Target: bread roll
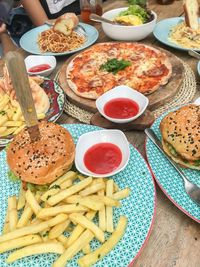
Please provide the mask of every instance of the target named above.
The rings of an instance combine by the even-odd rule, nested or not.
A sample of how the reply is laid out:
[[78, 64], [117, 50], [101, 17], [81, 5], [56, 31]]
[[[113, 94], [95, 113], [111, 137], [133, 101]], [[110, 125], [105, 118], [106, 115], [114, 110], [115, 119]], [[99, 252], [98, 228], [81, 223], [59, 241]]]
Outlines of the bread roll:
[[78, 25], [79, 21], [77, 16], [73, 13], [65, 13], [65, 14], [61, 16], [56, 20], [54, 25], [53, 28], [54, 31], [60, 32], [67, 36], [71, 34], [72, 30]]
[[70, 169], [73, 163], [75, 154], [75, 146], [72, 137], [68, 131], [62, 127], [56, 124], [44, 121], [39, 123], [39, 129], [41, 138], [37, 141], [31, 142], [29, 134], [27, 128], [23, 129], [20, 133], [15, 136], [13, 140], [10, 144], [7, 151], [7, 162], [10, 169], [14, 174], [16, 176], [23, 181], [28, 182], [35, 184], [41, 185], [48, 184], [52, 182], [62, 175], [68, 170]]
[[184, 0], [183, 5], [185, 16], [185, 22], [187, 26], [195, 30], [197, 30], [199, 26], [198, 15], [199, 17], [199, 5], [197, 0]]

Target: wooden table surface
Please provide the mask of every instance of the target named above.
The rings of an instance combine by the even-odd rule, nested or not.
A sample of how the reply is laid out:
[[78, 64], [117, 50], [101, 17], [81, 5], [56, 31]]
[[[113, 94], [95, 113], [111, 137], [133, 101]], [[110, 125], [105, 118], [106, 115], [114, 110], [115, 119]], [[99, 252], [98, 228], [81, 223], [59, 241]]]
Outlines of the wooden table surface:
[[[174, 266], [179, 267], [200, 267], [200, 225], [191, 219], [178, 209], [162, 192], [156, 184], [157, 195], [156, 214], [152, 231], [150, 237], [141, 253], [131, 266], [138, 267], [170, 267]], [[182, 1], [175, 1], [173, 4], [164, 6], [156, 4], [156, 0], [149, 0], [149, 8], [155, 11], [158, 15], [158, 20], [171, 17], [177, 17], [183, 15]], [[199, 79], [196, 70], [197, 60], [191, 57], [185, 52], [173, 49], [161, 44], [151, 35], [146, 39], [142, 41], [147, 44], [152, 44], [170, 51], [180, 58], [185, 62], [190, 65], [195, 73], [197, 80]], [[127, 139], [138, 148], [141, 153], [145, 156], [144, 149], [144, 142], [145, 138], [144, 133], [134, 131], [126, 132]], [[109, 0], [104, 3], [104, 11], [119, 7], [123, 7], [127, 5], [127, 0]], [[75, 119], [66, 114], [64, 114], [59, 118], [58, 123], [80, 123]], [[100, 25], [96, 24], [100, 34], [98, 42], [110, 41], [104, 34]], [[57, 57], [58, 63], [57, 68], [52, 75], [52, 79], [67, 58], [65, 57]], [[196, 96], [200, 96], [199, 87], [198, 88]]]
[[[176, 207], [162, 192], [156, 184], [157, 195], [156, 216], [152, 231], [150, 237], [141, 253], [131, 266], [138, 267], [170, 267], [174, 266], [179, 267], [200, 267], [200, 225], [187, 216]], [[158, 20], [171, 17], [177, 17], [183, 15], [182, 1], [175, 1], [173, 4], [164, 6], [156, 4], [156, 0], [149, 1], [149, 8], [155, 11], [158, 15]], [[170, 51], [180, 58], [185, 62], [190, 65], [194, 72], [198, 81], [198, 77], [196, 68], [197, 60], [191, 57], [185, 52], [173, 49], [161, 44], [151, 34], [147, 39], [143, 40], [144, 43], [153, 44]], [[137, 147], [145, 157], [144, 148], [144, 142], [145, 138], [144, 133], [134, 131], [126, 132], [127, 139]], [[104, 11], [127, 5], [127, 0], [108, 0], [104, 5]], [[63, 114], [58, 122], [61, 123], [77, 123], [77, 120], [70, 117], [65, 114]], [[109, 41], [109, 38], [105, 36], [100, 25], [94, 25], [98, 28], [100, 36], [97, 42], [102, 42]], [[60, 58], [58, 66], [63, 63], [64, 58]], [[199, 87], [198, 88], [196, 96], [200, 96]]]

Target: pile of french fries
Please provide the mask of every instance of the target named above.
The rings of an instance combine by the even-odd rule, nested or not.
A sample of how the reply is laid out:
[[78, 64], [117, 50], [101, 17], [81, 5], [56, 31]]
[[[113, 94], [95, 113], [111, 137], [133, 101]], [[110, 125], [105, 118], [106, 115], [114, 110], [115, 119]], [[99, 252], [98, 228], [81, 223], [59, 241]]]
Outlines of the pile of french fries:
[[[4, 93], [0, 95], [0, 137], [4, 137], [12, 134], [14, 135], [20, 132], [25, 126], [25, 121], [20, 108], [19, 104], [16, 100], [12, 100], [10, 96], [8, 94]], [[38, 119], [42, 119], [45, 118], [45, 113], [40, 113], [42, 114], [37, 114]]]
[[[14, 196], [9, 197], [6, 217], [3, 229], [3, 235], [0, 236], [0, 254], [13, 249], [17, 249], [8, 256], [6, 262], [11, 263], [27, 256], [46, 253], [56, 253], [60, 255], [54, 263], [52, 267], [61, 267], [67, 266], [67, 262], [81, 250], [85, 255], [78, 259], [79, 266], [83, 267], [90, 266], [102, 258], [116, 245], [123, 235], [125, 231], [127, 223], [127, 218], [121, 215], [115, 229], [113, 222], [113, 208], [120, 208], [120, 200], [129, 196], [130, 192], [130, 188], [120, 190], [115, 182], [111, 179], [85, 177], [73, 171], [69, 171], [51, 184], [46, 192], [37, 191], [32, 193], [29, 189], [26, 191], [21, 187], [18, 199]], [[90, 243], [95, 237], [101, 244], [96, 250], [91, 251]], [[109, 238], [105, 241], [105, 232], [111, 233]], [[96, 217], [96, 223], [92, 220]]]

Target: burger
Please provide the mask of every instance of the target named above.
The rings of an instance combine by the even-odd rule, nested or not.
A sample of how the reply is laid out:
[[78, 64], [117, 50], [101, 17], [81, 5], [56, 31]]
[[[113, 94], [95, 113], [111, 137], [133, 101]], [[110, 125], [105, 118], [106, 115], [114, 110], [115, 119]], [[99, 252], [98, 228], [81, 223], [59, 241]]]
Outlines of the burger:
[[171, 112], [166, 116], [162, 120], [160, 124], [160, 129], [162, 137], [162, 143], [164, 151], [177, 163], [184, 167], [189, 168], [200, 170], [200, 106], [195, 105], [191, 104], [180, 108], [175, 111]]
[[10, 144], [7, 150], [7, 162], [13, 177], [14, 176], [17, 177], [23, 181], [29, 183], [37, 185], [45, 185], [51, 183], [70, 169], [73, 163], [75, 154], [75, 146], [72, 137], [68, 131], [62, 127], [56, 124], [47, 121], [43, 121], [38, 124], [40, 135], [39, 140], [32, 142], [31, 141], [27, 128], [23, 129], [20, 133], [15, 136], [13, 140]]

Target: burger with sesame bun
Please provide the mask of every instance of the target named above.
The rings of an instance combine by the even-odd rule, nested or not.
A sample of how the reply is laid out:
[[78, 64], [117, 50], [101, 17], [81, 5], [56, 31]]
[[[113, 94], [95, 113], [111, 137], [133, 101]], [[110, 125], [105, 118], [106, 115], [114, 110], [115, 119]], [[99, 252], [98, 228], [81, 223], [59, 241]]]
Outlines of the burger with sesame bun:
[[7, 162], [11, 171], [13, 176], [17, 177], [24, 182], [26, 182], [37, 185], [45, 185], [51, 183], [70, 169], [73, 163], [75, 154], [75, 146], [72, 137], [68, 131], [62, 127], [56, 124], [45, 121], [39, 122], [40, 139], [34, 142], [31, 142], [27, 127], [20, 132], [20, 133], [15, 136], [13, 140], [10, 144], [7, 150]]
[[160, 124], [160, 129], [162, 137], [162, 143], [164, 151], [177, 163], [184, 167], [189, 168], [200, 170], [200, 106], [195, 105], [191, 104], [180, 108], [175, 111], [171, 112], [166, 116], [162, 120]]

